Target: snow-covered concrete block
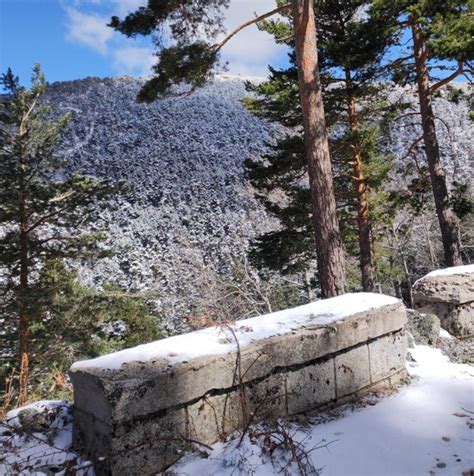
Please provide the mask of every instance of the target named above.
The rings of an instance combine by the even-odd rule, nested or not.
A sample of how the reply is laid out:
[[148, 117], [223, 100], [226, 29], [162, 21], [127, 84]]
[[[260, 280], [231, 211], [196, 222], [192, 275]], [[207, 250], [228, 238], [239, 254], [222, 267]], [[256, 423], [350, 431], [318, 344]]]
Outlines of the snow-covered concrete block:
[[420, 312], [434, 314], [438, 316], [444, 329], [455, 335], [468, 335], [474, 333], [474, 265], [468, 265], [448, 268], [431, 272], [416, 282], [413, 287], [413, 292], [415, 307]]
[[[389, 380], [390, 385], [405, 374], [404, 358], [399, 357], [407, 349], [403, 336], [406, 323], [406, 311], [400, 300], [379, 294], [361, 293], [342, 296], [218, 327], [209, 328], [73, 364], [70, 374], [74, 387], [75, 415], [75, 442], [95, 461], [98, 474], [149, 474], [159, 471], [177, 459], [191, 442], [212, 443], [253, 421], [279, 417], [337, 403], [340, 398], [369, 389]], [[371, 363], [369, 347], [384, 339], [385, 343], [375, 354], [378, 364]], [[381, 358], [380, 353], [397, 354]], [[391, 348], [388, 338], [397, 343]], [[378, 369], [371, 375], [371, 366]]]

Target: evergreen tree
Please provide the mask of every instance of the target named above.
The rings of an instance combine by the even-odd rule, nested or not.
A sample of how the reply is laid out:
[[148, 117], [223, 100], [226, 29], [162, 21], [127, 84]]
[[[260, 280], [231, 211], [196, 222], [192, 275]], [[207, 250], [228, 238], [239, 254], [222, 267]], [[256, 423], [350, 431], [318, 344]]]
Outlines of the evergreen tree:
[[[472, 9], [474, 5], [472, 0], [450, 0], [446, 1], [416, 0], [398, 0], [391, 2], [377, 0], [373, 1], [381, 18], [395, 18], [393, 25], [397, 27], [395, 34], [402, 38], [407, 34], [411, 34], [411, 46], [408, 52], [403, 52], [390, 64], [394, 69], [394, 79], [403, 84], [412, 83], [417, 84], [423, 138], [433, 194], [443, 243], [446, 266], [462, 265], [458, 225], [448, 192], [446, 177], [441, 159], [432, 104], [433, 94], [440, 88], [461, 75], [472, 74], [473, 70], [471, 62], [474, 56], [474, 24], [472, 20]], [[448, 69], [452, 60], [457, 64], [453, 71], [442, 79], [436, 78], [437, 74]]]
[[[2, 336], [2, 355], [18, 356], [18, 404], [23, 404], [27, 399], [32, 361], [52, 344], [52, 336], [56, 335], [71, 345], [74, 340], [72, 335], [60, 337], [62, 332], [68, 333], [75, 321], [84, 323], [88, 319], [92, 322], [98, 317], [89, 313], [80, 317], [71, 315], [69, 319], [71, 326], [66, 325], [66, 312], [53, 312], [55, 302], [73, 299], [71, 276], [66, 271], [59, 273], [58, 268], [65, 259], [72, 260], [99, 257], [105, 253], [101, 242], [105, 236], [101, 231], [85, 232], [87, 223], [97, 222], [101, 207], [105, 206], [105, 199], [117, 191], [117, 187], [86, 176], [67, 175], [63, 162], [55, 151], [60, 135], [68, 121], [68, 115], [56, 120], [51, 119], [52, 111], [43, 98], [47, 85], [38, 64], [33, 72], [31, 89], [23, 88], [10, 70], [2, 76], [1, 83], [7, 93], [0, 100], [0, 266]], [[54, 270], [57, 280], [49, 280]], [[16, 335], [12, 345], [6, 342]], [[64, 286], [61, 292], [55, 290], [59, 285]], [[43, 337], [49, 333], [50, 338]]]
[[[88, 289], [80, 284], [74, 271], [67, 268], [63, 259], [46, 259], [29, 291], [35, 299], [30, 308], [32, 319], [30, 327], [30, 364], [29, 393], [37, 399], [52, 398], [70, 398], [69, 388], [65, 382], [64, 375], [75, 360], [86, 358], [93, 358], [105, 353], [137, 345], [160, 338], [161, 334], [152, 307], [154, 300], [152, 295], [130, 294], [116, 286], [106, 285], [100, 290]], [[0, 354], [2, 358], [0, 369], [0, 396], [6, 389], [2, 386], [12, 375], [15, 365], [17, 346], [15, 319], [6, 319], [4, 330], [0, 344]]]
[[[354, 231], [353, 218], [355, 211], [358, 249], [363, 290], [370, 291], [374, 290], [374, 265], [369, 207], [369, 195], [379, 188], [386, 177], [390, 163], [389, 158], [378, 157], [377, 148], [377, 121], [382, 113], [388, 114], [392, 112], [386, 103], [379, 80], [385, 72], [381, 65], [381, 60], [388, 47], [391, 36], [387, 23], [372, 15], [367, 1], [320, 0], [314, 3], [317, 16], [321, 74], [324, 85], [324, 99], [328, 123], [333, 131], [331, 142], [332, 156], [335, 166], [339, 214], [347, 248], [352, 249], [350, 238]], [[249, 89], [257, 93], [257, 97], [246, 101], [247, 107], [255, 114], [277, 121], [293, 130], [292, 134], [279, 141], [263, 162], [246, 162], [251, 179], [268, 210], [280, 219], [283, 227], [258, 239], [254, 254], [272, 267], [291, 271], [307, 262], [311, 247], [307, 218], [309, 212], [307, 190], [300, 180], [307, 171], [304, 160], [304, 145], [301, 135], [302, 118], [299, 106], [294, 99], [297, 82], [297, 73], [292, 55], [292, 66], [286, 71], [271, 70], [270, 81], [257, 86], [248, 85]], [[264, 24], [263, 28], [292, 47], [289, 21], [271, 21]], [[282, 204], [280, 194], [274, 194], [277, 189], [287, 198]], [[281, 253], [274, 253], [275, 246]], [[270, 199], [272, 192], [276, 200]]]
[[[210, 44], [209, 38], [213, 39], [222, 28], [222, 10], [229, 5], [229, 0], [166, 1], [148, 0], [147, 6], [142, 7], [122, 20], [116, 17], [112, 18], [110, 26], [130, 37], [137, 35], [154, 35], [157, 46], [158, 63], [154, 67], [156, 75], [145, 84], [139, 95], [139, 100], [150, 101], [167, 92], [173, 84], [186, 81], [193, 87], [203, 86], [218, 64], [220, 51], [231, 38], [248, 25], [262, 21], [278, 13], [292, 11], [292, 31], [299, 82], [299, 92], [304, 128], [306, 158], [310, 185], [314, 234], [322, 294], [326, 297], [342, 294], [346, 288], [344, 272], [342, 245], [337, 217], [332, 172], [318, 64], [318, 51], [313, 0], [294, 0], [288, 3], [278, 0], [277, 8], [245, 23], [218, 43]], [[170, 47], [163, 47], [162, 36], [173, 42]], [[166, 25], [166, 33], [162, 34]]]

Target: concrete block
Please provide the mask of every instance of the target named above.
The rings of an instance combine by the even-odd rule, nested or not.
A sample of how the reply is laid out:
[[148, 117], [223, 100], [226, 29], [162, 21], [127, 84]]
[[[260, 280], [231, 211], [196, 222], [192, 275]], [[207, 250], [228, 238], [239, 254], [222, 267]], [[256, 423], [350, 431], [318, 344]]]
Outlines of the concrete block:
[[275, 418], [306, 411], [337, 401], [368, 388], [371, 383], [368, 344], [376, 360], [372, 373], [372, 381], [393, 378], [393, 367], [401, 364], [403, 343], [391, 336], [402, 333], [407, 321], [406, 312], [401, 302], [389, 297], [362, 293], [358, 303], [359, 295], [347, 295], [282, 312], [237, 322], [231, 329], [211, 328], [149, 344], [74, 365], [70, 373], [75, 395], [74, 440], [78, 448], [94, 459], [97, 473], [110, 475], [155, 474], [175, 461], [191, 441], [211, 444], [236, 430], [244, 428], [248, 422]]
[[369, 359], [368, 345], [363, 345], [345, 353], [335, 356], [335, 363], [336, 397], [338, 398], [355, 392], [369, 385], [370, 384]]
[[[201, 398], [211, 389], [224, 390], [235, 385], [236, 350], [218, 355], [200, 355], [190, 360], [176, 361], [158, 358], [143, 362], [139, 361], [126, 362], [118, 369], [108, 369], [87, 361], [73, 368], [69, 373], [75, 389], [75, 401], [80, 408], [91, 413], [102, 421], [119, 421], [153, 412]], [[394, 303], [372, 308], [362, 312], [351, 314], [339, 319], [329, 319], [324, 315], [309, 316], [293, 329], [283, 326], [285, 332], [254, 340], [249, 344], [241, 347], [241, 366], [245, 374], [244, 381], [248, 382], [268, 376], [276, 369], [305, 363], [402, 328], [406, 325], [406, 311], [400, 301]], [[241, 322], [264, 322], [274, 315], [270, 315]]]
[[295, 414], [307, 411], [335, 400], [336, 396], [335, 379], [335, 366], [334, 359], [331, 359], [314, 364], [292, 372], [288, 373], [286, 382], [288, 391], [288, 414]]
[[379, 339], [369, 344], [370, 371], [371, 383], [375, 383], [386, 379], [400, 370], [405, 368], [407, 351], [407, 342], [406, 333], [402, 332], [398, 332]]
[[455, 269], [455, 274], [444, 274], [430, 273], [416, 282], [413, 287], [413, 294], [415, 302], [419, 300], [439, 302], [447, 302], [453, 304], [462, 304], [474, 301], [474, 266], [457, 267]]

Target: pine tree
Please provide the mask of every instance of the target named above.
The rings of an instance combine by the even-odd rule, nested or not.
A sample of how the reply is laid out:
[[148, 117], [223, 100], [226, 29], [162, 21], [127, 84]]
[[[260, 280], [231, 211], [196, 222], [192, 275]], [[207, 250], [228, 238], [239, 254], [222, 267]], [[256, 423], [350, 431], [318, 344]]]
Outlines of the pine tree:
[[[96, 357], [102, 354], [145, 343], [160, 338], [161, 334], [153, 312], [154, 295], [150, 294], [129, 294], [116, 285], [103, 285], [100, 290], [87, 288], [81, 285], [75, 271], [67, 268], [64, 259], [46, 259], [29, 291], [36, 298], [30, 308], [33, 319], [30, 326], [30, 392], [36, 398], [70, 398], [67, 386], [61, 386], [63, 376], [75, 360]], [[0, 351], [5, 356], [10, 355], [14, 357], [15, 343], [6, 341]], [[7, 377], [11, 375], [11, 366], [6, 358], [0, 368], [0, 376]], [[4, 337], [14, 337], [13, 333], [6, 333]], [[3, 380], [0, 386], [1, 393]]]
[[[378, 10], [381, 18], [386, 16], [396, 18], [394, 25], [399, 29], [394, 33], [402, 38], [407, 31], [411, 36], [411, 47], [408, 53], [403, 53], [391, 64], [395, 71], [394, 78], [403, 84], [412, 83], [417, 84], [423, 138], [433, 194], [443, 243], [446, 266], [462, 265], [461, 248], [458, 225], [448, 192], [446, 177], [441, 159], [432, 104], [433, 94], [440, 88], [461, 75], [473, 73], [471, 62], [474, 56], [474, 24], [472, 20], [472, 0], [429, 1], [425, 0], [399, 0], [391, 2], [375, 0], [374, 4]], [[442, 79], [436, 78], [436, 74], [449, 68], [445, 61], [455, 61], [457, 65], [452, 72]]]
[[[381, 114], [392, 112], [385, 102], [381, 85], [377, 82], [385, 71], [380, 62], [389, 45], [391, 36], [386, 22], [370, 14], [368, 1], [325, 0], [314, 2], [317, 16], [321, 74], [324, 85], [324, 98], [328, 123], [333, 130], [331, 142], [332, 157], [335, 165], [339, 212], [346, 241], [354, 227], [345, 225], [356, 212], [356, 227], [362, 286], [365, 291], [374, 290], [374, 265], [369, 208], [369, 194], [381, 184], [388, 171], [381, 161], [391, 162], [377, 155], [377, 138], [375, 122]], [[275, 120], [293, 129], [294, 133], [279, 141], [273, 152], [262, 163], [246, 162], [251, 178], [268, 210], [279, 216], [283, 228], [260, 238], [255, 249], [271, 266], [278, 265], [270, 248], [278, 247], [283, 261], [279, 265], [297, 264], [299, 254], [306, 259], [311, 246], [307, 233], [306, 218], [309, 210], [305, 203], [307, 193], [301, 183], [301, 175], [307, 171], [302, 156], [305, 148], [299, 133], [302, 121], [300, 110], [293, 97], [298, 74], [294, 65], [285, 71], [271, 70], [271, 80], [261, 85], [247, 87], [257, 93], [257, 97], [246, 102], [251, 111], [270, 120]], [[274, 35], [276, 39], [292, 46], [289, 21], [266, 22], [263, 28]], [[278, 188], [287, 197], [286, 207], [268, 199], [268, 194]], [[365, 176], [370, 169], [370, 177]]]
[[[110, 26], [130, 37], [137, 35], [154, 35], [159, 61], [154, 67], [156, 75], [144, 85], [139, 94], [139, 100], [150, 101], [167, 92], [172, 85], [186, 81], [194, 88], [204, 85], [218, 64], [220, 51], [230, 39], [247, 26], [264, 20], [278, 13], [292, 11], [292, 36], [294, 40], [299, 81], [299, 95], [303, 115], [304, 133], [311, 195], [314, 233], [322, 293], [326, 297], [333, 296], [346, 292], [342, 246], [337, 218], [331, 164], [319, 73], [317, 38], [312, 0], [294, 0], [286, 4], [279, 0], [275, 9], [245, 23], [218, 43], [213, 44], [209, 42], [222, 28], [222, 10], [229, 5], [229, 0], [163, 1], [149, 0], [147, 5], [130, 14], [123, 20], [113, 16]], [[163, 48], [162, 36], [175, 42], [171, 46]], [[167, 31], [162, 33], [166, 25]]]
[[46, 291], [39, 278], [47, 260], [83, 259], [101, 254], [100, 240], [105, 237], [102, 232], [84, 232], [86, 223], [97, 219], [102, 200], [115, 191], [115, 187], [86, 176], [67, 176], [59, 156], [55, 152], [58, 140], [69, 119], [67, 115], [57, 120], [51, 119], [51, 110], [43, 98], [47, 85], [38, 64], [33, 71], [31, 89], [21, 87], [18, 79], [10, 70], [2, 76], [1, 83], [7, 93], [0, 101], [0, 141], [1, 145], [0, 176], [0, 261], [2, 301], [2, 316], [4, 327], [17, 333], [17, 346], [15, 353], [18, 357], [19, 393], [19, 404], [26, 402], [30, 375], [30, 364], [32, 349], [32, 328], [41, 322], [37, 305], [44, 298]]

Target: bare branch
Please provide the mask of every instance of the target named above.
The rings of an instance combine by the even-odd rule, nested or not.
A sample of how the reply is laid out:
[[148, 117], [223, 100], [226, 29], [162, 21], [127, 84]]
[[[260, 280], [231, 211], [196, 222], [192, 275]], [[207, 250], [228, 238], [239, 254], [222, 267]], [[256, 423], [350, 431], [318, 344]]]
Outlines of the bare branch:
[[262, 21], [267, 18], [274, 15], [288, 10], [289, 10], [293, 4], [289, 3], [274, 9], [266, 13], [256, 17], [242, 24], [233, 31], [222, 40], [218, 43], [214, 45], [214, 51], [217, 52], [231, 39], [236, 35], [242, 30], [251, 25]]
[[409, 156], [414, 153], [414, 150], [415, 148], [424, 137], [422, 134], [421, 136], [416, 139], [410, 146], [407, 152], [401, 160], [402, 162]]
[[450, 75], [445, 78], [434, 84], [429, 88], [429, 92], [432, 93], [453, 80], [460, 75], [461, 75], [467, 72], [465, 68], [465, 66], [463, 62], [459, 62], [458, 64], [458, 68]]

